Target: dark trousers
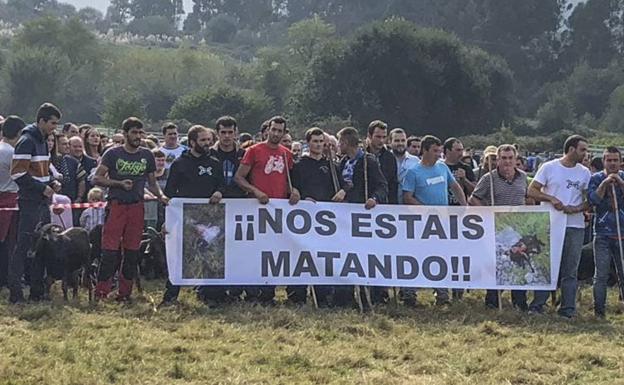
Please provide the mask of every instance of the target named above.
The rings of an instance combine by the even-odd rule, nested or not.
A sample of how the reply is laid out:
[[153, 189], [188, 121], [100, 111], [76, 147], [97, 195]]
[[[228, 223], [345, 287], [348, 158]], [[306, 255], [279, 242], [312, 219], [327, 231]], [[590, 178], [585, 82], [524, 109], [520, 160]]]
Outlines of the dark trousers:
[[[39, 223], [46, 224], [50, 222], [50, 215], [49, 206], [46, 201], [24, 201], [18, 200], [19, 212], [18, 239], [15, 251], [10, 257], [8, 267], [8, 283], [10, 291], [10, 296], [9, 300], [14, 303], [23, 299], [22, 284], [22, 278], [24, 274], [24, 268], [29, 250], [33, 244], [34, 240], [34, 230]], [[44, 290], [43, 280], [44, 276], [44, 262], [41, 256], [35, 256], [32, 262], [30, 274], [30, 298], [33, 300], [40, 300], [43, 298]]]
[[[524, 290], [512, 290], [511, 293], [512, 302], [513, 306], [523, 311], [528, 310], [527, 299], [527, 292]], [[487, 290], [486, 293], [485, 302], [486, 306], [493, 308], [498, 308], [499, 304], [499, 298], [497, 290]]]
[[0, 287], [8, 286], [8, 271], [9, 261], [16, 247], [18, 230], [18, 212], [14, 212], [14, 215], [2, 218], [10, 222], [7, 234], [2, 242], [0, 242]]

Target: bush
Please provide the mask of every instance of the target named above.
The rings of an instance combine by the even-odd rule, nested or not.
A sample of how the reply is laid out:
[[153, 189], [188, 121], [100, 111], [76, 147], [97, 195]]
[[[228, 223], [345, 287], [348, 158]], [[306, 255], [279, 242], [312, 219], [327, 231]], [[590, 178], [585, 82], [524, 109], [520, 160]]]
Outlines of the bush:
[[217, 118], [226, 114], [234, 116], [237, 120], [241, 131], [255, 131], [265, 119], [272, 114], [272, 106], [266, 96], [249, 90], [243, 90], [224, 87], [212, 89], [207, 89], [189, 94], [178, 98], [171, 109], [169, 119], [186, 119], [197, 124], [202, 124], [212, 128]]

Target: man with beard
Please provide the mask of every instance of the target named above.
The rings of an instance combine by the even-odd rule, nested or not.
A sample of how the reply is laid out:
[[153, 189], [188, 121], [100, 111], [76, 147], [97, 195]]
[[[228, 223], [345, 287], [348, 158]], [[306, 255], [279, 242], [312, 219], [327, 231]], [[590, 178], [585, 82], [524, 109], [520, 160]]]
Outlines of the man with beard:
[[[397, 164], [399, 189], [397, 200], [399, 204], [403, 204], [403, 182], [408, 170], [416, 165], [420, 162], [419, 158], [407, 152], [407, 136], [405, 132], [402, 128], [395, 128], [390, 133], [390, 145]], [[416, 291], [412, 288], [401, 288], [399, 294], [400, 298], [405, 305], [412, 306], [416, 305]]]
[[[341, 202], [344, 200], [346, 193], [342, 188], [340, 175], [337, 166], [323, 155], [325, 148], [325, 134], [320, 128], [315, 127], [308, 130], [304, 136], [309, 147], [309, 154], [304, 155], [299, 162], [294, 165], [292, 176], [293, 186], [301, 193], [301, 199], [313, 201], [330, 202], [328, 201]], [[315, 288], [319, 305], [327, 305], [327, 297], [331, 294], [332, 290], [331, 286], [322, 285]], [[294, 301], [302, 303], [306, 300], [306, 286], [295, 286], [293, 289], [295, 298]]]
[[[221, 162], [216, 158], [211, 150], [212, 136], [209, 130], [204, 127], [196, 125], [191, 128], [188, 133], [188, 141], [190, 149], [184, 153], [172, 163], [164, 192], [167, 197], [200, 198], [209, 198], [209, 203], [216, 204], [220, 202], [224, 185], [223, 173]], [[198, 291], [198, 296], [204, 303], [213, 306], [225, 301], [225, 288], [221, 286], [203, 286]], [[177, 303], [180, 287], [172, 284], [168, 281], [161, 305]]]
[[[289, 181], [289, 173], [293, 166], [292, 155], [288, 149], [279, 144], [287, 130], [286, 121], [282, 116], [275, 116], [268, 121], [267, 138], [265, 142], [258, 143], [250, 147], [246, 152], [235, 175], [235, 182], [245, 191], [256, 198], [260, 204], [267, 204], [270, 198], [281, 199], [289, 198], [290, 204], [296, 204], [300, 198], [300, 194], [296, 188], [291, 188]], [[273, 304], [275, 286], [266, 285], [246, 289], [250, 297], [254, 297], [264, 304]]]
[[[108, 189], [107, 217], [102, 231], [102, 252], [95, 295], [97, 300], [107, 298], [111, 291], [116, 266], [120, 265], [118, 301], [128, 301], [132, 292], [133, 280], [137, 271], [136, 267], [143, 230], [144, 206], [144, 188], [147, 180], [149, 190], [165, 205], [169, 202], [158, 185], [154, 174], [156, 168], [154, 156], [148, 149], [140, 147], [143, 130], [143, 124], [138, 118], [130, 117], [121, 124], [125, 139], [124, 146], [113, 147], [105, 152], [93, 178], [94, 184]], [[120, 246], [123, 247], [123, 260], [120, 261]]]
[[[556, 209], [566, 214], [567, 220], [561, 260], [560, 273], [561, 303], [557, 313], [561, 316], [567, 318], [574, 318], [576, 311], [577, 274], [583, 244], [584, 232], [584, 218], [583, 213], [587, 207], [585, 198], [585, 194], [591, 176], [590, 171], [581, 164], [588, 150], [588, 141], [580, 135], [574, 135], [567, 138], [564, 144], [564, 157], [544, 163], [539, 169], [529, 187], [528, 195], [537, 201], [551, 205]], [[532, 314], [541, 314], [549, 295], [549, 291], [535, 291], [533, 301], [530, 305], [529, 309]]]
[[392, 152], [396, 160], [398, 175], [399, 191], [397, 199], [399, 204], [403, 204], [402, 187], [403, 180], [408, 170], [420, 162], [419, 158], [407, 152], [407, 136], [405, 132], [402, 128], [395, 128], [390, 133], [390, 144]]
[[385, 201], [381, 203], [397, 204], [398, 191], [397, 168], [396, 160], [390, 151], [388, 151], [385, 145], [387, 134], [387, 124], [379, 120], [375, 120], [368, 125], [368, 134], [367, 138], [368, 142], [367, 152], [368, 152], [376, 156], [378, 162], [382, 172], [386, 180], [388, 188], [388, 194]]

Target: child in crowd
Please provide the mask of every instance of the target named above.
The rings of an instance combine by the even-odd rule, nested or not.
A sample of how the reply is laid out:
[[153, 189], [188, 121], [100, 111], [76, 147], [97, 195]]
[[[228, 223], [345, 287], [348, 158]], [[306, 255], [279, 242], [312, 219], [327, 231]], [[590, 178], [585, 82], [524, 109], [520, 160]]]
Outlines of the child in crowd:
[[[88, 231], [91, 231], [95, 226], [104, 224], [105, 212], [104, 207], [89, 207], [83, 211], [80, 217], [80, 226], [84, 228]], [[88, 193], [87, 198], [89, 203], [98, 203], [104, 201], [104, 195], [102, 190], [97, 187], [93, 187]]]

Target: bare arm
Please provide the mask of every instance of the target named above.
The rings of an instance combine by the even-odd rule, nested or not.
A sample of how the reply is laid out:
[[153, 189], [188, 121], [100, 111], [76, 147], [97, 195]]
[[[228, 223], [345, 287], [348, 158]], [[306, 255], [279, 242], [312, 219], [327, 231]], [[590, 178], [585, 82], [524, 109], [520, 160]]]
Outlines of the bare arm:
[[468, 201], [468, 204], [471, 206], [483, 206], [483, 204], [481, 200], [473, 195], [471, 195]]
[[456, 182], [451, 185], [451, 190], [455, 198], [460, 204], [460, 205], [465, 206], [467, 205], [466, 198], [463, 189], [459, 183]]
[[251, 170], [251, 166], [247, 165], [241, 163], [234, 177], [234, 181], [240, 188], [249, 193], [254, 195], [260, 202], [264, 204], [268, 202], [269, 198], [266, 194], [254, 186], [246, 179], [248, 175]]
[[[101, 163], [97, 168], [94, 176], [92, 180], [93, 184], [98, 186], [110, 188], [118, 188], [128, 190], [132, 189], [132, 181], [126, 180], [121, 181], [110, 179], [108, 175], [109, 168]], [[128, 189], [128, 183], [130, 187]]]
[[422, 203], [417, 200], [413, 195], [413, 193], [408, 191], [404, 191], [403, 194], [403, 200], [404, 204], [411, 205], [422, 205]]
[[166, 204], [168, 200], [161, 190], [159, 185], [158, 184], [155, 176], [153, 172], [151, 172], [147, 174], [148, 184], [148, 191], [150, 191], [157, 199]]
[[528, 197], [533, 199], [537, 202], [550, 202], [558, 210], [563, 210], [563, 205], [560, 200], [559, 200], [553, 196], [543, 193], [541, 190], [543, 186], [542, 184], [534, 180], [533, 180], [529, 186], [528, 193]]

